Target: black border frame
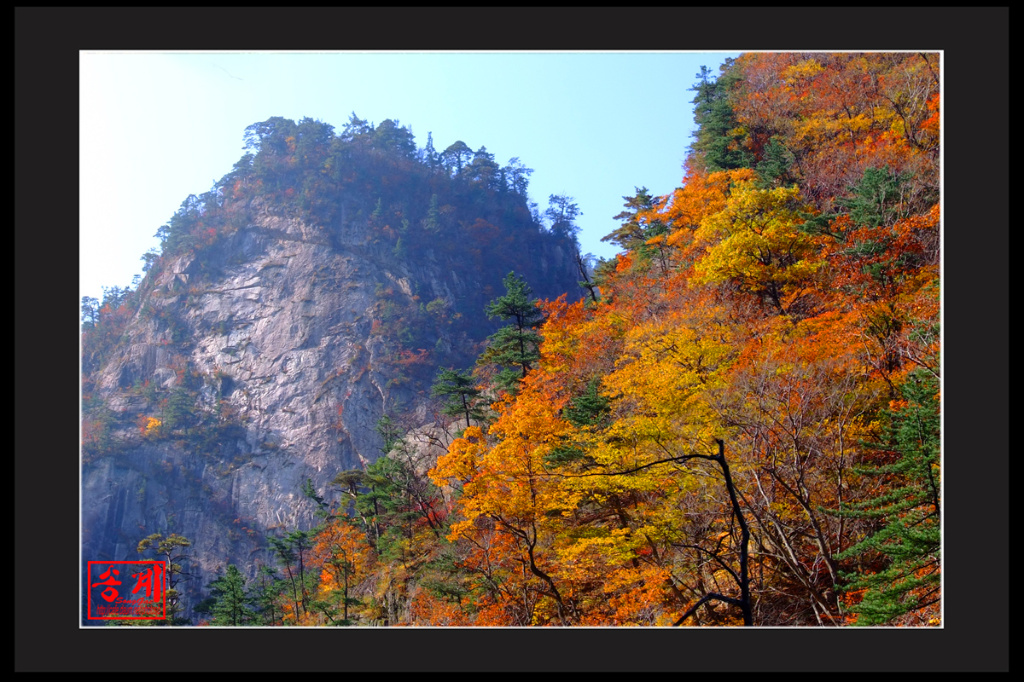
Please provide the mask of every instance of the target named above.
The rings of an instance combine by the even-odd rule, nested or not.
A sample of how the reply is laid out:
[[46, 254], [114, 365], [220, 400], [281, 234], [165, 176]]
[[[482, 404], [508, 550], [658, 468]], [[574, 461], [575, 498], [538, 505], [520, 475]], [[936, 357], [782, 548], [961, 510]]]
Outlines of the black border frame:
[[[635, 8], [494, 8], [202, 8], [15, 8], [15, 615], [15, 671], [632, 671], [1003, 671], [1009, 669], [1008, 498], [1008, 176], [1009, 8]], [[792, 630], [605, 629], [529, 630], [507, 629], [268, 630], [150, 629], [104, 631], [78, 628], [78, 402], [77, 171], [78, 49], [269, 49], [842, 50], [944, 51], [944, 337], [945, 625], [942, 629]], [[678, 87], [689, 88], [693, 74], [680, 74]]]

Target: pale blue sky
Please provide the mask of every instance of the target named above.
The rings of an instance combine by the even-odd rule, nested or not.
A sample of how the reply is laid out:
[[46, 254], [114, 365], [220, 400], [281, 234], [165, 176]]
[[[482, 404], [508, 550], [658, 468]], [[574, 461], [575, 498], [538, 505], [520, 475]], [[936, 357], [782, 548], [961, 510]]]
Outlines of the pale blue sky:
[[737, 52], [444, 53], [440, 52], [250, 53], [82, 52], [80, 56], [81, 195], [81, 293], [100, 298], [102, 286], [127, 286], [141, 269], [140, 256], [158, 243], [154, 235], [188, 195], [206, 192], [242, 155], [244, 128], [277, 115], [296, 120], [306, 116], [326, 122], [339, 131], [353, 113], [377, 125], [387, 117], [411, 127], [420, 148], [431, 131], [438, 151], [460, 139], [475, 150], [484, 145], [502, 166], [516, 155], [533, 172], [528, 192], [543, 214], [550, 194], [572, 195], [584, 214], [577, 220], [583, 251], [607, 258], [617, 250], [599, 240], [618, 226], [612, 217], [622, 210], [623, 198], [644, 185], [655, 195], [667, 194], [679, 185], [693, 123], [691, 87], [702, 63], [717, 73], [717, 66]]

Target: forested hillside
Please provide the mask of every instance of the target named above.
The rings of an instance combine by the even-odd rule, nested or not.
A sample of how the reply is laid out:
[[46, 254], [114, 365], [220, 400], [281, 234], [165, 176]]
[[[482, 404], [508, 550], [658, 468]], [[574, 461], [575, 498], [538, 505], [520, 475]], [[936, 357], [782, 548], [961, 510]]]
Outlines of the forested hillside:
[[[302, 490], [313, 514], [267, 538], [275, 566], [228, 560], [191, 621], [223, 625], [698, 626], [933, 626], [941, 624], [939, 60], [935, 53], [755, 54], [698, 73], [693, 88], [697, 129], [678, 189], [635, 187], [607, 240], [622, 248], [618, 256], [589, 271], [574, 240], [576, 208], [569, 197], [551, 197], [546, 232], [525, 207], [526, 170], [514, 159], [502, 169], [482, 150], [418, 151], [397, 126], [372, 128], [355, 118], [338, 139], [310, 119], [297, 124], [274, 119], [249, 129], [253, 151], [194, 211], [186, 205], [167, 229], [157, 270], [187, 249], [201, 262], [211, 246], [247, 225], [254, 198], [296, 207], [307, 224], [324, 225], [337, 248], [353, 220], [370, 227], [359, 235], [381, 260], [430, 249], [453, 249], [454, 281], [482, 279], [455, 298], [418, 294], [390, 313], [385, 295], [371, 324], [383, 337], [374, 353], [432, 401], [417, 422], [384, 407], [375, 426], [385, 457], [338, 467]], [[552, 295], [532, 254], [560, 248], [550, 262], [575, 262], [581, 284]], [[86, 368], [102, 365], [121, 331], [110, 325], [110, 341], [86, 343]], [[102, 408], [86, 414], [86, 453], [105, 436]], [[85, 333], [100, 336], [120, 309], [110, 308]], [[141, 423], [141, 438], [160, 438], [165, 422]], [[497, 242], [513, 261], [496, 268], [489, 261]], [[461, 211], [485, 197], [491, 201], [472, 222]], [[391, 164], [420, 169], [399, 183]], [[496, 229], [500, 219], [525, 227]], [[212, 258], [204, 269], [229, 267]]]
[[[339, 501], [330, 481], [340, 472], [372, 463], [386, 450], [394, 431], [433, 423], [431, 388], [438, 368], [462, 372], [473, 365], [490, 335], [502, 326], [485, 310], [511, 271], [547, 298], [569, 291], [579, 298], [580, 257], [571, 219], [547, 225], [526, 192], [531, 171], [515, 158], [502, 167], [482, 147], [474, 152], [459, 140], [438, 153], [429, 135], [425, 147], [418, 149], [409, 130], [390, 120], [374, 125], [353, 115], [341, 131], [309, 118], [297, 122], [277, 117], [250, 126], [244, 133], [248, 153], [206, 193], [189, 197], [157, 233], [161, 246], [144, 255], [145, 275], [131, 288], [107, 288], [103, 300], [82, 300], [82, 499], [83, 555], [94, 561], [136, 560], [153, 554], [138, 551], [140, 541], [155, 534], [154, 549], [174, 537], [173, 547], [185, 547], [180, 598], [171, 622], [195, 622], [208, 585], [227, 564], [239, 564], [249, 580], [276, 563], [276, 542], [316, 526], [318, 505], [302, 491], [316, 489]], [[548, 211], [556, 216], [573, 205], [566, 197], [552, 197]]]
[[456, 548], [459, 592], [423, 591], [417, 613], [461, 624], [705, 625], [937, 625], [940, 621], [939, 77], [937, 55], [909, 54], [749, 54], [724, 66], [718, 79], [702, 72], [694, 89], [698, 131], [681, 188], [661, 198], [641, 189], [626, 201], [621, 228], [607, 236], [625, 251], [598, 271], [599, 302], [547, 302], [539, 365], [522, 382], [517, 396], [497, 402], [493, 424], [467, 430], [431, 472], [431, 481], [454, 496], [447, 539]]

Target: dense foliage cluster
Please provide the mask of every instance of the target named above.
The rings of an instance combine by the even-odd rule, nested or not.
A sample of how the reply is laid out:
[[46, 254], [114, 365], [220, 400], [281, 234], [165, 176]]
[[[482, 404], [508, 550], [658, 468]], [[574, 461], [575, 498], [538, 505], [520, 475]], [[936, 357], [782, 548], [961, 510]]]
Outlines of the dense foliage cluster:
[[449, 540], [462, 549], [459, 601], [421, 592], [419, 615], [444, 611], [446, 620], [468, 624], [705, 625], [938, 624], [940, 605], [938, 59], [928, 54], [751, 54], [724, 65], [717, 81], [704, 69], [694, 89], [698, 129], [682, 187], [657, 199], [644, 188], [626, 200], [622, 227], [606, 237], [626, 251], [597, 270], [601, 299], [596, 304], [547, 302], [538, 366], [523, 379], [516, 396], [495, 403], [495, 422], [485, 429], [467, 429], [430, 473], [435, 484], [455, 491]]

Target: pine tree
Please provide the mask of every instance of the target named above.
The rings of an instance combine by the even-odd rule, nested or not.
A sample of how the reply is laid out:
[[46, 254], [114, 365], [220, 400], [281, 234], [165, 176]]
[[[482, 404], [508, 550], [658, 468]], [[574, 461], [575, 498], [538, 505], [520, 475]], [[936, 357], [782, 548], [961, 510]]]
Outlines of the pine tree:
[[481, 390], [475, 387], [476, 382], [469, 372], [456, 370], [452, 368], [440, 368], [431, 389], [432, 396], [444, 398], [442, 414], [449, 416], [465, 416], [467, 427], [471, 426], [471, 419], [483, 420], [485, 414], [482, 408], [478, 403]]
[[580, 229], [575, 223], [576, 218], [583, 214], [571, 196], [551, 194], [549, 198], [549, 208], [545, 210], [545, 215], [551, 222], [551, 230], [552, 234], [575, 243]]
[[538, 300], [531, 298], [532, 291], [524, 279], [511, 272], [504, 279], [506, 294], [492, 301], [486, 308], [488, 318], [513, 321], [508, 325], [502, 328], [488, 338], [489, 345], [477, 362], [482, 365], [495, 365], [500, 368], [495, 381], [499, 389], [514, 394], [519, 381], [523, 378], [540, 357], [539, 348], [541, 337], [535, 330], [543, 321], [543, 314], [537, 306]]
[[660, 221], [650, 224], [641, 224], [638, 218], [638, 213], [654, 210], [656, 197], [652, 196], [646, 187], [636, 187], [636, 195], [623, 197], [625, 210], [614, 216], [614, 220], [622, 221], [621, 226], [609, 234], [601, 238], [601, 242], [610, 242], [626, 250], [634, 250], [641, 246], [647, 239], [667, 231], [666, 227]]
[[267, 626], [280, 624], [283, 613], [281, 605], [282, 595], [285, 589], [285, 584], [270, 566], [260, 565], [256, 577], [250, 585], [249, 599], [254, 609], [254, 618], [258, 619], [257, 624]]
[[608, 415], [610, 400], [599, 392], [600, 379], [595, 378], [588, 383], [584, 393], [572, 399], [564, 410], [564, 416], [566, 420], [575, 426], [580, 427], [593, 426], [598, 424]]
[[166, 567], [165, 573], [166, 617], [163, 621], [154, 621], [154, 624], [167, 625], [179, 625], [188, 624], [188, 620], [181, 615], [184, 609], [181, 603], [181, 592], [176, 588], [183, 575], [188, 575], [184, 570], [183, 563], [190, 558], [184, 553], [184, 548], [191, 546], [191, 542], [183, 536], [173, 533], [167, 536], [159, 533], [154, 533], [141, 540], [136, 548], [140, 555], [151, 551], [154, 555], [154, 559], [162, 561]]
[[225, 573], [210, 583], [211, 596], [215, 601], [211, 610], [213, 616], [212, 625], [236, 626], [246, 625], [253, 620], [253, 613], [249, 606], [248, 601], [245, 578], [234, 564], [229, 564]]
[[425, 164], [433, 171], [439, 164], [439, 155], [436, 150], [433, 143], [432, 132], [428, 132], [427, 141], [422, 153], [422, 157]]
[[386, 456], [393, 448], [401, 442], [404, 435], [401, 428], [390, 415], [384, 413], [375, 426], [375, 431], [381, 436], [383, 443], [381, 453]]
[[756, 169], [760, 180], [757, 185], [763, 189], [769, 189], [788, 186], [794, 183], [795, 179], [789, 171], [794, 162], [794, 154], [787, 149], [783, 141], [777, 136], [773, 136], [765, 147], [763, 159], [757, 164]]
[[895, 452], [898, 458], [892, 463], [857, 470], [864, 475], [883, 477], [893, 483], [886, 486], [883, 494], [859, 503], [844, 506], [838, 513], [848, 517], [879, 520], [882, 528], [835, 557], [840, 560], [856, 557], [868, 562], [877, 561], [883, 565], [876, 573], [844, 574], [847, 593], [864, 589], [864, 598], [851, 609], [858, 614], [856, 625], [881, 625], [937, 602], [939, 598], [941, 533], [939, 476], [940, 424], [937, 379], [922, 371], [915, 371], [901, 388], [903, 396], [888, 412], [889, 422], [883, 443], [877, 448], [884, 452]]
[[850, 196], [838, 202], [848, 211], [855, 224], [867, 227], [885, 226], [890, 227], [909, 214], [905, 205], [905, 197], [908, 193], [906, 184], [912, 176], [908, 173], [897, 173], [887, 168], [870, 168], [865, 171], [861, 180], [851, 189]]
[[690, 164], [708, 172], [748, 167], [752, 166], [752, 155], [743, 147], [742, 136], [736, 133], [739, 126], [728, 95], [740, 78], [738, 71], [732, 67], [734, 61], [728, 58], [721, 67], [721, 74], [715, 81], [710, 78], [710, 70], [703, 66], [697, 75], [698, 83], [690, 89], [696, 93], [694, 100], [694, 119], [698, 126], [691, 148], [693, 153]]
[[313, 531], [305, 531], [295, 530], [283, 538], [268, 537], [268, 541], [279, 561], [285, 569], [288, 580], [287, 584], [290, 588], [294, 622], [298, 622], [303, 615], [308, 611], [311, 587], [309, 583], [317, 577], [306, 573], [305, 569], [306, 559], [306, 554], [312, 546]]
[[99, 318], [99, 309], [100, 305], [99, 300], [93, 297], [83, 296], [81, 306], [81, 318], [83, 330], [92, 329], [96, 324]]
[[[569, 423], [579, 428], [593, 427], [599, 425], [608, 416], [610, 400], [600, 394], [599, 389], [600, 379], [594, 378], [588, 384], [584, 393], [570, 400], [563, 410], [562, 416]], [[571, 444], [564, 443], [555, 446], [545, 458], [547, 464], [558, 466], [563, 466], [573, 462], [580, 462], [586, 469], [595, 461], [587, 455], [585, 451]]]
[[186, 387], [177, 385], [171, 392], [166, 401], [166, 405], [162, 413], [164, 427], [168, 433], [174, 431], [188, 429], [195, 420], [195, 400]]

